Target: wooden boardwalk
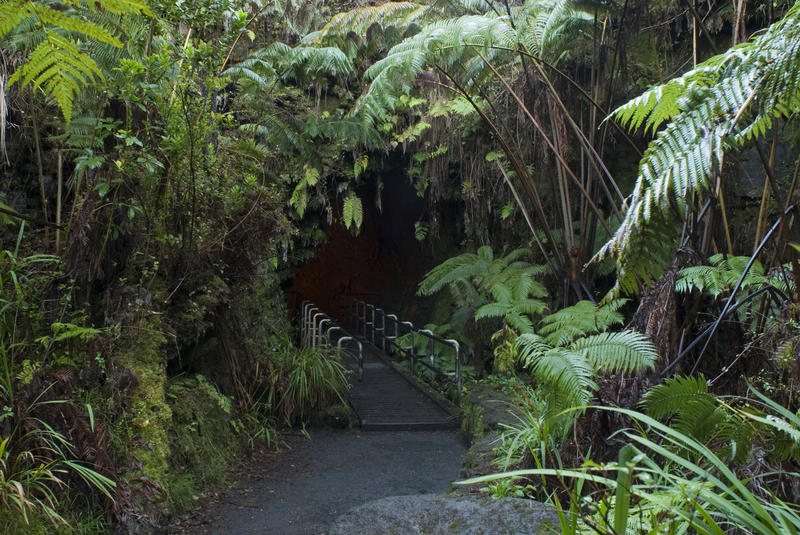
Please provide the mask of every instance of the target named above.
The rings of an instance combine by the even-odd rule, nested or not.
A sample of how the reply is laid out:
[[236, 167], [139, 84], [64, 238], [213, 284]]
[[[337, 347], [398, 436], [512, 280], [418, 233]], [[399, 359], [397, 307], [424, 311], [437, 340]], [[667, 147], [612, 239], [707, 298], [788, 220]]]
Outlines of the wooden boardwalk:
[[388, 431], [411, 430], [449, 430], [459, 428], [458, 418], [445, 402], [440, 401], [416, 384], [415, 380], [398, 371], [389, 359], [368, 343], [364, 343], [364, 372], [362, 382], [352, 377], [349, 401], [360, 422], [362, 430]]

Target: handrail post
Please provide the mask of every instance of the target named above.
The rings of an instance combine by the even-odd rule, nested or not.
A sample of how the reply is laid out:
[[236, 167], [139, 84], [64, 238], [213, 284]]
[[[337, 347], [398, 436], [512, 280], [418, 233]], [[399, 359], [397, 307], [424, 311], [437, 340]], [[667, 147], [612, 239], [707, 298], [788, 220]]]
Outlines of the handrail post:
[[[375, 308], [373, 314], [379, 313], [381, 320], [381, 324], [379, 328], [376, 324], [373, 327], [373, 344], [377, 345], [375, 341], [376, 333], [377, 331], [379, 334], [381, 345], [381, 349], [385, 354], [385, 326], [386, 320], [385, 311], [381, 308]], [[376, 319], [374, 322], [376, 323]]]
[[320, 316], [326, 317], [325, 313], [320, 311], [314, 314], [312, 321], [312, 327], [310, 335], [310, 340], [311, 348], [316, 348], [317, 328], [317, 318]]
[[[387, 318], [393, 321], [394, 327], [394, 335], [387, 337], [385, 333], [384, 334], [384, 342], [388, 338], [393, 341], [393, 343], [396, 347], [396, 341], [398, 337], [398, 317], [394, 314], [387, 314], [384, 319], [384, 323]], [[384, 352], [386, 352], [386, 348], [384, 348]], [[394, 349], [394, 347], [391, 348]]]
[[[328, 317], [324, 317], [320, 322], [318, 328], [317, 338], [319, 341], [321, 346], [325, 340], [323, 334], [322, 336], [323, 330], [323, 326], [326, 322], [333, 323], [332, 319]], [[330, 345], [326, 343], [325, 346], [326, 348]]]
[[337, 349], [341, 350], [344, 341], [352, 341], [357, 344], [358, 350], [358, 357], [357, 357], [359, 369], [357, 380], [361, 381], [363, 380], [364, 368], [363, 347], [360, 341], [354, 337], [350, 336], [344, 336], [338, 339], [337, 345]]
[[460, 355], [460, 346], [457, 340], [453, 339], [448, 339], [444, 341], [450, 344], [454, 348], [455, 352], [455, 366], [457, 397], [457, 402], [458, 406], [461, 406], [461, 394], [462, 380], [461, 376]]
[[310, 344], [310, 340], [309, 336], [311, 327], [312, 318], [313, 314], [320, 310], [317, 306], [312, 304], [307, 310], [306, 313], [305, 330], [301, 339], [302, 344], [307, 346]]
[[326, 335], [326, 344], [329, 348], [330, 347], [331, 333], [335, 330], [340, 330], [346, 333], [346, 331], [341, 327], [337, 325], [333, 325], [327, 330]]
[[416, 353], [414, 336], [415, 330], [412, 322], [406, 321], [400, 323], [409, 329], [410, 341], [410, 350], [408, 351], [411, 361], [411, 369], [412, 375], [416, 376]]
[[[370, 328], [370, 337], [374, 345], [374, 330], [375, 308], [373, 304], [367, 304], [365, 310], [365, 319], [364, 330], [363, 335], [366, 340], [367, 336], [367, 324]], [[370, 316], [370, 322], [366, 321], [366, 315], [367, 317], [366, 310], [369, 309], [371, 313]]]
[[433, 339], [434, 334], [431, 330], [425, 329], [418, 332], [424, 335], [429, 339], [428, 352], [428, 360], [429, 358], [431, 368], [435, 368], [434, 338]]
[[309, 300], [305, 300], [302, 306], [301, 316], [300, 321], [300, 337], [301, 343], [304, 339], [307, 326], [306, 321], [306, 316], [307, 310], [309, 306], [313, 306], [313, 303]]

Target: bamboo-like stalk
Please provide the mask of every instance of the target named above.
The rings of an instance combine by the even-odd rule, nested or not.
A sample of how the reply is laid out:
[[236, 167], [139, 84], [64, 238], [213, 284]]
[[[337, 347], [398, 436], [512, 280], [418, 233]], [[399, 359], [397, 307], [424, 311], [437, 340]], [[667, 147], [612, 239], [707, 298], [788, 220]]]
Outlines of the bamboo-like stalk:
[[57, 256], [61, 251], [61, 221], [62, 201], [63, 179], [63, 147], [59, 144], [57, 152], [57, 194], [56, 203], [55, 224], [57, 225], [55, 233], [55, 250]]
[[581, 193], [587, 200], [593, 212], [597, 215], [598, 219], [610, 236], [614, 234], [611, 228], [594, 201], [590, 196], [562, 156], [556, 149], [552, 141], [546, 134], [543, 128], [524, 103], [521, 98], [513, 89], [492, 63], [487, 60], [481, 53], [479, 56], [490, 69], [498, 80], [502, 83], [511, 96], [515, 99], [522, 110], [543, 138], [550, 149], [554, 154], [556, 158], [563, 167], [565, 172], [576, 185]]
[[[43, 217], [44, 222], [48, 222], [49, 218], [47, 204], [47, 200], [45, 191], [43, 165], [42, 155], [36, 110], [32, 110], [32, 121], [36, 159], [40, 200]], [[47, 225], [45, 228], [45, 240], [49, 242], [50, 237]]]

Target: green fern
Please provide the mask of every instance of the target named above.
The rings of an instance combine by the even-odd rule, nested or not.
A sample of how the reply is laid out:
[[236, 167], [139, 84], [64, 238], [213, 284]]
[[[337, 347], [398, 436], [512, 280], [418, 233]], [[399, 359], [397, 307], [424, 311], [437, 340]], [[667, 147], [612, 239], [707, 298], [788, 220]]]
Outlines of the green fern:
[[623, 315], [617, 310], [627, 301], [621, 299], [599, 306], [589, 301], [584, 300], [546, 316], [541, 321], [538, 332], [545, 337], [547, 343], [554, 346], [566, 345], [579, 337], [606, 330], [623, 322]]
[[67, 122], [71, 119], [72, 103], [83, 88], [95, 81], [103, 78], [103, 74], [94, 59], [80, 48], [78, 42], [69, 34], [79, 34], [93, 41], [120, 48], [122, 44], [118, 38], [101, 26], [87, 20], [83, 15], [85, 11], [93, 12], [101, 9], [116, 14], [136, 14], [153, 15], [146, 2], [138, 0], [105, 0], [87, 4], [74, 0], [68, 0], [62, 3], [75, 9], [68, 11], [57, 10], [44, 3], [24, 0], [8, 0], [0, 5], [0, 37], [7, 36], [27, 22], [32, 25], [39, 41], [29, 54], [26, 62], [15, 70], [8, 80], [8, 87], [19, 82], [23, 87], [29, 85], [42, 90], [57, 102]]
[[360, 229], [363, 221], [363, 208], [361, 200], [352, 192], [344, 201], [343, 205], [342, 218], [347, 230], [352, 228], [357, 231]]
[[[618, 110], [618, 115], [636, 127], [646, 119], [653, 129], [668, 116], [671, 120], [650, 145], [640, 163], [638, 178], [623, 221], [613, 236], [596, 255], [595, 261], [612, 255], [618, 261], [618, 284], [613, 293], [638, 291], [639, 283], [660, 277], [672, 251], [677, 247], [678, 233], [681, 226], [675, 214], [693, 213], [712, 191], [711, 179], [719, 172], [724, 154], [763, 134], [776, 118], [789, 117], [800, 110], [800, 4], [795, 4], [784, 18], [750, 41], [709, 60], [679, 81], [654, 89]], [[666, 95], [662, 106], [657, 99]]]
[[[676, 282], [676, 291], [687, 293], [696, 290], [708, 292], [715, 298], [722, 294], [730, 291], [739, 281], [750, 259], [746, 256], [725, 256], [721, 254], [715, 254], [709, 258], [710, 265], [693, 266], [685, 268], [680, 271], [680, 277]], [[769, 283], [769, 279], [765, 275], [763, 266], [756, 260], [752, 265], [742, 282], [742, 289], [747, 291]]]
[[642, 398], [641, 405], [651, 417], [661, 420], [670, 415], [678, 413], [689, 404], [706, 405], [713, 408], [715, 399], [708, 391], [708, 384], [706, 379], [701, 375], [692, 377], [685, 377], [681, 376], [667, 379], [664, 384], [653, 386]]
[[670, 427], [705, 444], [718, 440], [725, 444], [722, 454], [737, 462], [745, 462], [750, 454], [753, 441], [758, 431], [763, 435], [767, 428], [760, 430], [737, 410], [733, 410], [708, 391], [708, 383], [702, 375], [694, 377], [678, 377], [667, 379], [664, 384], [654, 386], [642, 398], [641, 405], [651, 417], [660, 420], [671, 418]]
[[614, 333], [606, 332], [591, 336], [580, 338], [570, 343], [552, 344], [545, 338], [537, 334], [523, 334], [517, 338], [516, 347], [520, 363], [525, 367], [530, 369], [535, 379], [541, 384], [547, 387], [549, 395], [548, 414], [555, 415], [569, 408], [588, 405], [597, 387], [593, 377], [599, 372], [617, 372], [630, 373], [646, 368], [652, 368], [658, 356], [656, 349], [643, 335], [634, 331], [623, 331]]
[[398, 26], [404, 28], [411, 24], [420, 22], [427, 14], [431, 7], [427, 5], [413, 2], [387, 2], [380, 5], [357, 8], [334, 16], [318, 33], [312, 35], [312, 39], [320, 41], [335, 35], [346, 35], [352, 32], [358, 35], [366, 34], [367, 30], [374, 24]]
[[519, 62], [519, 49], [554, 60], [558, 59], [549, 51], [558, 49], [557, 43], [566, 39], [574, 39], [576, 27], [590, 24], [593, 17], [575, 7], [576, 2], [568, 0], [529, 0], [521, 6], [510, 6], [511, 17], [490, 10], [478, 15], [466, 15], [454, 18], [439, 18], [422, 27], [418, 32], [392, 47], [384, 58], [376, 62], [367, 69], [365, 76], [370, 83], [369, 88], [357, 103], [356, 110], [377, 121], [383, 120], [398, 106], [398, 96], [411, 92], [418, 74], [430, 69], [440, 69], [457, 78], [465, 91], [478, 86], [495, 75], [487, 65], [487, 60], [504, 71], [511, 68]]
[[634, 373], [645, 368], [653, 368], [654, 364], [658, 357], [658, 352], [646, 336], [636, 331], [625, 330], [618, 332], [605, 332], [577, 339], [567, 347], [570, 351], [583, 352], [595, 370], [599, 372], [609, 372]]
[[493, 317], [503, 318], [508, 325], [520, 333], [533, 333], [533, 325], [530, 318], [541, 315], [548, 307], [544, 301], [531, 297], [532, 293], [540, 286], [538, 282], [534, 280], [530, 270], [520, 269], [514, 277], [507, 281], [496, 281], [489, 290], [494, 301], [483, 305], [476, 310], [474, 316], [476, 320]]

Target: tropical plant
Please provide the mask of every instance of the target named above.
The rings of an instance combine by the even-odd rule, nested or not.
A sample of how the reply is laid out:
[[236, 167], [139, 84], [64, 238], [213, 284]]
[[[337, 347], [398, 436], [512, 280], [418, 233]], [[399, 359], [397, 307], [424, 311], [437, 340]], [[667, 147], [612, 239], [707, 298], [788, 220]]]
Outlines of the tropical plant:
[[547, 305], [540, 299], [547, 296], [547, 291], [537, 279], [545, 270], [544, 266], [534, 265], [522, 259], [531, 253], [526, 249], [516, 249], [501, 257], [495, 257], [491, 246], [481, 246], [476, 253], [465, 253], [451, 258], [430, 270], [419, 284], [418, 295], [432, 295], [447, 287], [457, 307], [454, 317], [474, 316], [476, 320], [495, 317], [501, 318], [510, 326], [522, 332], [532, 332], [532, 319], [543, 313]]
[[[722, 167], [726, 153], [740, 149], [758, 140], [781, 119], [792, 117], [800, 108], [800, 6], [796, 3], [783, 18], [750, 40], [704, 62], [682, 76], [649, 90], [616, 110], [613, 117], [633, 128], [642, 125], [654, 129], [669, 121], [652, 142], [641, 161], [635, 187], [621, 224], [610, 241], [596, 255], [596, 259], [613, 256], [617, 259], [618, 281], [615, 292], [632, 293], [638, 291], [640, 283], [658, 279], [680, 243], [682, 221], [694, 228], [692, 220], [707, 200], [716, 198], [724, 219], [726, 215], [723, 192]], [[762, 210], [755, 239], [757, 245], [764, 237], [762, 221], [768, 214]], [[729, 255], [734, 253], [727, 220], [723, 219]], [[781, 211], [789, 206], [795, 187], [793, 182]], [[765, 174], [769, 176], [773, 170], [767, 165]]]
[[77, 0], [62, 2], [70, 9], [58, 10], [49, 5], [29, 0], [8, 0], [0, 5], [0, 39], [24, 27], [29, 32], [27, 46], [34, 46], [25, 63], [18, 67], [8, 79], [8, 88], [18, 82], [23, 87], [31, 83], [36, 90], [40, 88], [57, 102], [67, 123], [71, 119], [73, 102], [81, 90], [97, 79], [103, 79], [103, 74], [92, 56], [81, 49], [81, 39], [74, 37], [77, 35], [115, 47], [123, 47], [119, 38], [100, 25], [88, 20], [85, 14], [100, 11], [121, 15], [154, 15], [145, 0], [105, 0], [88, 4]]
[[[592, 407], [625, 415], [638, 424], [639, 430], [623, 430], [618, 434], [628, 442], [620, 451], [618, 462], [598, 464], [590, 461], [575, 469], [541, 468], [514, 471], [466, 480], [459, 484], [475, 484], [506, 478], [554, 476], [563, 482], [566, 493], [566, 504], [556, 495], [551, 499], [558, 510], [563, 533], [585, 533], [618, 534], [627, 532], [644, 533], [648, 532], [721, 534], [725, 533], [776, 534], [794, 533], [800, 530], [800, 508], [783, 500], [759, 485], [765, 474], [747, 478], [740, 477], [728, 462], [707, 445], [644, 414], [628, 409], [601, 407]], [[795, 414], [790, 423], [780, 418], [781, 425], [797, 432], [799, 422]], [[617, 479], [608, 476], [615, 473]]]
[[[426, 10], [424, 5], [401, 2], [389, 2], [380, 6], [356, 9], [335, 19], [318, 34], [311, 35], [308, 42], [339, 46], [349, 54], [355, 54], [352, 43], [341, 43], [341, 36], [353, 33], [364, 36], [367, 42], [378, 33], [375, 28], [380, 26], [385, 34], [406, 32], [405, 36], [366, 70], [365, 77], [369, 84], [359, 99], [352, 113], [379, 124], [393, 124], [393, 115], [403, 104], [403, 98], [417, 90], [417, 86], [431, 87], [435, 96], [430, 117], [451, 113], [441, 111], [442, 89], [450, 92], [454, 105], [443, 105], [461, 117], [467, 114], [455, 109], [467, 107], [481, 119], [499, 144], [508, 166], [494, 158], [499, 173], [529, 226], [537, 246], [555, 274], [575, 280], [575, 291], [582, 296], [587, 290], [578, 283], [581, 251], [592, 251], [596, 232], [585, 225], [599, 223], [608, 236], [612, 230], [589, 190], [605, 195], [614, 211], [622, 196], [610, 194], [615, 186], [591, 142], [572, 118], [551, 78], [553, 72], [563, 75], [555, 65], [570, 53], [566, 43], [574, 44], [595, 19], [597, 5], [566, 0], [530, 0], [520, 3], [509, 3], [503, 9], [486, 2], [435, 2]], [[526, 160], [529, 154], [514, 147], [526, 142], [510, 133], [489, 87], [517, 109], [539, 141], [543, 141], [556, 160], [553, 194], [557, 196], [561, 240], [556, 240], [557, 232], [542, 204], [544, 181], [533, 180]], [[575, 135], [592, 168], [602, 178], [592, 183], [584, 176], [579, 177], [565, 159], [565, 137], [560, 131], [568, 131]], [[555, 112], [545, 118], [529, 105], [528, 92], [540, 86]], [[575, 219], [581, 220], [580, 237], [576, 232]], [[544, 239], [540, 239], [534, 225], [543, 232]], [[418, 125], [430, 126], [427, 118]], [[462, 186], [469, 190], [469, 181]]]
[[593, 377], [598, 373], [632, 373], [644, 368], [652, 368], [658, 356], [657, 350], [645, 336], [635, 331], [609, 332], [605, 330], [615, 323], [621, 322], [621, 317], [616, 310], [620, 303], [600, 307], [584, 301], [543, 318], [540, 324], [539, 334], [523, 334], [516, 339], [520, 363], [531, 370], [536, 381], [547, 389], [548, 415], [557, 415], [570, 408], [588, 405], [597, 386]]
[[345, 403], [345, 394], [349, 386], [347, 369], [343, 366], [337, 357], [320, 348], [296, 348], [286, 340], [276, 355], [272, 355], [271, 364], [275, 368], [270, 372], [268, 398], [263, 401], [287, 423], [307, 422], [315, 411], [325, 409], [338, 402]]

